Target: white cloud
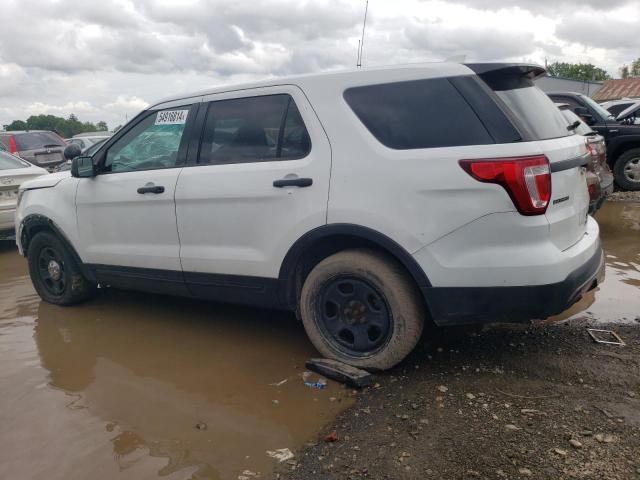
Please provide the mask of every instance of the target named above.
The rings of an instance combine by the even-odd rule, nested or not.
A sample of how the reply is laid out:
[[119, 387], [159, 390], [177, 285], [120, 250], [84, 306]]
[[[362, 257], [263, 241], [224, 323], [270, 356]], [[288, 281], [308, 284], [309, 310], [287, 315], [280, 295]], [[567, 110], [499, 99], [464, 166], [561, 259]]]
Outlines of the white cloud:
[[[3, 22], [0, 31], [0, 125], [35, 113], [76, 114], [81, 120], [94, 121], [104, 120], [114, 127], [156, 99], [217, 84], [354, 66], [365, 1], [335, 0], [103, 0], [99, 3], [70, 0], [4, 0], [2, 7]], [[631, 62], [640, 52], [635, 26], [640, 23], [640, 1], [618, 0], [615, 4], [593, 0], [370, 0], [364, 55], [364, 65], [391, 64], [442, 59], [457, 54], [465, 54], [468, 60], [553, 61], [593, 62], [615, 74], [620, 65]]]

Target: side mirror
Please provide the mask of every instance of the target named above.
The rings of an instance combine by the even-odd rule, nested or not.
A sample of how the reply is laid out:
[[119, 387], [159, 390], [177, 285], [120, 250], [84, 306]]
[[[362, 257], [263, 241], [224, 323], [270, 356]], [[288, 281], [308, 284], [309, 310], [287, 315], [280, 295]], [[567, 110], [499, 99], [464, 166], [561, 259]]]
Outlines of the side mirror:
[[71, 168], [71, 173], [72, 177], [81, 178], [87, 178], [92, 177], [96, 175], [95, 167], [94, 166], [92, 157], [83, 156], [79, 156], [72, 159]]
[[81, 155], [81, 150], [80, 146], [74, 143], [67, 145], [63, 152], [64, 158], [67, 160], [71, 160]]
[[596, 123], [594, 118], [587, 108], [585, 107], [575, 107], [574, 109], [574, 113], [580, 117], [588, 125], [592, 125]]

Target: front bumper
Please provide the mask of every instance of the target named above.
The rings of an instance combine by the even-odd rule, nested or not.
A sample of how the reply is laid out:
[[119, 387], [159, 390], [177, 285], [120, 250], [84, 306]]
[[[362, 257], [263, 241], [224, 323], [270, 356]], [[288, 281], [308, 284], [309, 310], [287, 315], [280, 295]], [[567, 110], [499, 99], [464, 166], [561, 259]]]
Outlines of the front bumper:
[[423, 287], [422, 290], [434, 322], [440, 326], [448, 326], [495, 322], [506, 322], [511, 323], [527, 321], [531, 319], [543, 319], [562, 312], [581, 299], [586, 292], [596, 287], [604, 278], [604, 255], [599, 242], [595, 253], [577, 269], [573, 271], [561, 282], [543, 285], [524, 286], [484, 287]]

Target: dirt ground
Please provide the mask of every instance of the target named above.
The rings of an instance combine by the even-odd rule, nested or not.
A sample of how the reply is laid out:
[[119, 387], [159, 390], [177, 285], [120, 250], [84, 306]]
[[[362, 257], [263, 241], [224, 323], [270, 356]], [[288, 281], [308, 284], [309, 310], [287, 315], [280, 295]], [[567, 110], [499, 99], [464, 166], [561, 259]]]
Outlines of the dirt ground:
[[[376, 377], [376, 385], [357, 394], [357, 403], [326, 427], [316, 443], [310, 443], [282, 468], [278, 476], [283, 479], [383, 478], [394, 479], [458, 479], [475, 478], [498, 479], [521, 478], [550, 479], [640, 479], [640, 316], [628, 325], [611, 326], [626, 341], [626, 346], [599, 345], [593, 342], [586, 332], [589, 320], [574, 320], [570, 324], [493, 328], [478, 333], [438, 338], [420, 347], [403, 367]], [[328, 442], [325, 437], [336, 431], [338, 441]]]

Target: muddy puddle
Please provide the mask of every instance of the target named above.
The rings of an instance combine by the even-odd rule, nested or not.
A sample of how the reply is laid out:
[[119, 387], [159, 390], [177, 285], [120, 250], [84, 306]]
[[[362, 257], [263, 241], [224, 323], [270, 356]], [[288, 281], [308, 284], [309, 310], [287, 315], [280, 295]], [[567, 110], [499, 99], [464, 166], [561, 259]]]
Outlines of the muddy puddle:
[[275, 462], [266, 452], [284, 448], [293, 449], [314, 438], [320, 428], [351, 402], [347, 391], [331, 380], [323, 391], [303, 386], [304, 361], [315, 354], [300, 325], [290, 316], [272, 312], [216, 305], [186, 300], [112, 291], [89, 304], [63, 309], [40, 302], [26, 273], [26, 263], [8, 242], [0, 247], [0, 479], [185, 479], [189, 478], [236, 479], [245, 471], [270, 472]]
[[[143, 294], [110, 291], [91, 303], [71, 308], [59, 308], [40, 302], [26, 273], [26, 264], [10, 242], [0, 242], [0, 479], [186, 479], [190, 478], [237, 479], [246, 470], [268, 474], [275, 462], [266, 451], [300, 446], [309, 440], [349, 402], [348, 391], [330, 381], [326, 390], [314, 390], [303, 385], [304, 361], [315, 353], [301, 326], [289, 315]], [[559, 319], [587, 317], [604, 321], [633, 321], [640, 313], [640, 203], [608, 203], [598, 214], [607, 261], [606, 282]]]
[[640, 202], [608, 202], [594, 215], [600, 226], [602, 244], [605, 251], [606, 270], [604, 282], [595, 290], [586, 294], [583, 299], [561, 315], [549, 319], [549, 321], [584, 318], [600, 323], [635, 323], [640, 316]]

